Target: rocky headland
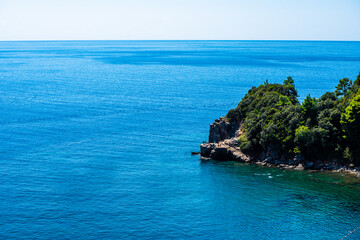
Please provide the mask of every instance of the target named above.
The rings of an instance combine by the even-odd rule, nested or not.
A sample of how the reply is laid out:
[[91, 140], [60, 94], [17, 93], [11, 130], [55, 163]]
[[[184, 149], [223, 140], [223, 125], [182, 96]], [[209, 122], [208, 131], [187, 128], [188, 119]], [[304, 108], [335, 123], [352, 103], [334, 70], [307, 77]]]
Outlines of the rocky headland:
[[[307, 112], [309, 105], [306, 99], [302, 105], [297, 100], [297, 93], [294, 87], [292, 78], [289, 83], [285, 80], [283, 85], [265, 83], [257, 88], [252, 88], [235, 109], [230, 110], [226, 116], [215, 120], [210, 126], [208, 142], [203, 142], [200, 146], [201, 159], [212, 159], [222, 161], [235, 161], [256, 164], [263, 166], [299, 170], [308, 170], [346, 172], [360, 177], [360, 171], [358, 150], [360, 140], [347, 137], [353, 133], [360, 130], [360, 108], [354, 107], [354, 100], [360, 99], [360, 87], [356, 86], [360, 81], [351, 84], [341, 98], [336, 95], [336, 91], [318, 99], [308, 97], [312, 102], [310, 106], [312, 113]], [[344, 120], [349, 112], [349, 106], [356, 112], [352, 115], [351, 128], [343, 125], [350, 124]], [[350, 128], [352, 133], [345, 132]], [[328, 118], [324, 124], [324, 118]]]

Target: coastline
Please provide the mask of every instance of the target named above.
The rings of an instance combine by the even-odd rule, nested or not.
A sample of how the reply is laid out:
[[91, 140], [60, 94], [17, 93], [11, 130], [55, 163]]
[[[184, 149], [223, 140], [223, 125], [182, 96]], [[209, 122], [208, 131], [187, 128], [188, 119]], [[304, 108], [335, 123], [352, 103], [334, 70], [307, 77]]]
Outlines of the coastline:
[[229, 124], [223, 116], [218, 119], [216, 119], [214, 123], [210, 125], [209, 136], [209, 142], [203, 142], [200, 146], [200, 156], [201, 160], [234, 161], [243, 163], [254, 164], [265, 167], [273, 167], [290, 170], [300, 171], [304, 170], [319, 171], [326, 171], [330, 172], [345, 173], [360, 178], [360, 167], [354, 167], [341, 165], [334, 161], [332, 162], [325, 162], [320, 160], [314, 161], [307, 161], [301, 154], [297, 154], [294, 158], [290, 159], [280, 155], [275, 149], [270, 148], [266, 151], [256, 156], [254, 155], [244, 153], [241, 149], [238, 142], [238, 138], [243, 134], [241, 130], [241, 124], [237, 125]]

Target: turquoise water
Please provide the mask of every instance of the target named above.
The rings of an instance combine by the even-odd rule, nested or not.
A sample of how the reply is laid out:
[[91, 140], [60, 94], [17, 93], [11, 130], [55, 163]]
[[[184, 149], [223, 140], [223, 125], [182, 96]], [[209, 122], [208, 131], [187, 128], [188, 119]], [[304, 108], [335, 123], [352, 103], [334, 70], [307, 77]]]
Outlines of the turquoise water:
[[[258, 85], [267, 79], [271, 82], [281, 82], [289, 75], [293, 77], [302, 100], [308, 92], [317, 97], [328, 91], [332, 91], [340, 78], [347, 77], [355, 79], [360, 70], [360, 42], [195, 41], [77, 41], [73, 42], [0, 42], [0, 239], [324, 239], [339, 239], [360, 225], [360, 184], [356, 179], [338, 174], [295, 172], [227, 162], [201, 162], [198, 156], [191, 156], [190, 151], [198, 151], [200, 143], [208, 137], [209, 124], [235, 106], [250, 87]], [[360, 239], [360, 231], [351, 235], [346, 239]]]

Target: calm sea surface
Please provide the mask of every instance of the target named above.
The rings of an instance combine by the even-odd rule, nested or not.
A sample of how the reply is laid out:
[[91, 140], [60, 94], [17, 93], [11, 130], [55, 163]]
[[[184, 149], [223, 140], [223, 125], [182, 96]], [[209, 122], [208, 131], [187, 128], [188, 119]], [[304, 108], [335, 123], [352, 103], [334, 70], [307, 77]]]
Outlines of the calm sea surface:
[[[355, 79], [360, 70], [360, 42], [230, 41], [77, 41], [73, 42], [0, 42], [0, 239], [296, 239], [339, 239], [360, 225], [360, 185], [357, 180], [337, 174], [294, 172], [228, 162], [201, 162], [198, 156], [191, 156], [190, 151], [198, 151], [200, 143], [208, 137], [209, 124], [235, 107], [250, 87], [258, 85], [267, 79], [271, 82], [282, 82], [288, 75], [293, 77], [301, 99], [309, 93], [317, 98], [327, 91], [332, 91], [340, 78], [347, 77]], [[347, 238], [360, 240], [360, 230]]]

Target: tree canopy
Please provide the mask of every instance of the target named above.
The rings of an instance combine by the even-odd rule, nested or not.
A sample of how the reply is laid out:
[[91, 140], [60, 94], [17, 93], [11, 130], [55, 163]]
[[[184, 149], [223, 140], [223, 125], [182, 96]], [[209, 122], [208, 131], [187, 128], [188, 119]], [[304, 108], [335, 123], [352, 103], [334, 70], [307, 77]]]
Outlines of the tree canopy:
[[298, 94], [293, 80], [290, 76], [280, 84], [265, 82], [259, 86], [251, 88], [235, 109], [230, 110], [226, 116], [227, 121], [242, 123], [243, 133], [239, 140], [240, 148], [246, 152], [264, 152], [270, 147], [279, 149], [284, 156], [293, 156], [300, 153], [306, 158], [312, 160], [337, 161], [348, 164], [360, 165], [360, 73], [354, 82], [347, 78], [340, 79], [334, 92], [328, 92], [317, 99], [308, 95], [301, 105], [297, 98]]

